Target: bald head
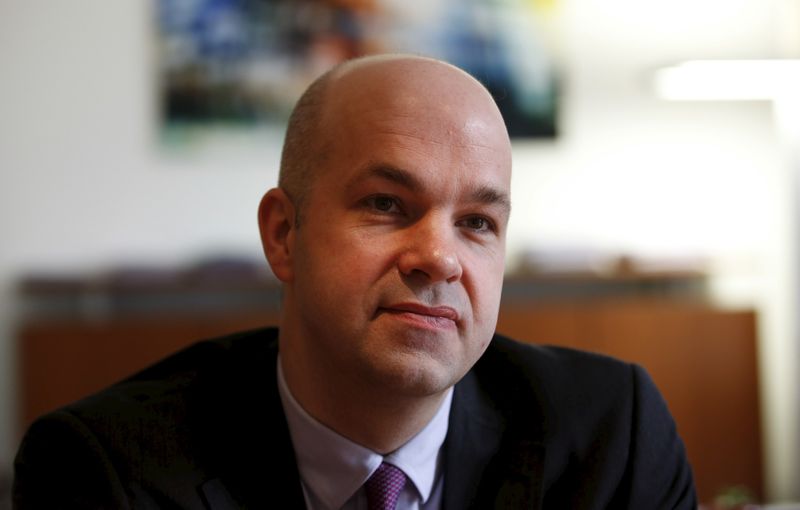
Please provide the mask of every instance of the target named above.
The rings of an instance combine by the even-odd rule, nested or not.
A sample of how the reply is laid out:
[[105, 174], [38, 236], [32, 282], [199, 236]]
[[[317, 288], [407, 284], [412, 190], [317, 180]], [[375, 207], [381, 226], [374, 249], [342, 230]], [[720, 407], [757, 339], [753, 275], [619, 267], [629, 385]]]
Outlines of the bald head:
[[302, 214], [302, 209], [314, 184], [315, 173], [322, 170], [341, 136], [350, 136], [346, 128], [366, 114], [390, 129], [393, 123], [404, 123], [411, 136], [429, 134], [439, 129], [452, 129], [428, 114], [434, 109], [439, 111], [440, 116], [463, 117], [462, 127], [467, 130], [476, 129], [475, 122], [482, 123], [508, 144], [508, 136], [500, 113], [489, 92], [474, 78], [459, 68], [435, 59], [405, 55], [379, 55], [359, 58], [338, 65], [318, 78], [302, 95], [289, 120], [281, 161], [279, 185], [295, 203], [298, 222]]

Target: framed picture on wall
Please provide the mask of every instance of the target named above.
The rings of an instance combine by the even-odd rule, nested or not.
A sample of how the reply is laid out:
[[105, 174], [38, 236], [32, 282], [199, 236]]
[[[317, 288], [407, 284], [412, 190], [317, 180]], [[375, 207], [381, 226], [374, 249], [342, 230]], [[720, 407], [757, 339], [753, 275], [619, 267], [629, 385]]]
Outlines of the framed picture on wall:
[[499, 2], [491, 0], [427, 0], [421, 3], [398, 0], [157, 0], [160, 116], [162, 139], [172, 146], [194, 145], [221, 133], [281, 132], [294, 102], [314, 78], [341, 60], [367, 54], [391, 52], [407, 52], [441, 58], [463, 68], [483, 82], [498, 102], [512, 137], [552, 138], [557, 134], [558, 93], [553, 38], [554, 0], [523, 0]]

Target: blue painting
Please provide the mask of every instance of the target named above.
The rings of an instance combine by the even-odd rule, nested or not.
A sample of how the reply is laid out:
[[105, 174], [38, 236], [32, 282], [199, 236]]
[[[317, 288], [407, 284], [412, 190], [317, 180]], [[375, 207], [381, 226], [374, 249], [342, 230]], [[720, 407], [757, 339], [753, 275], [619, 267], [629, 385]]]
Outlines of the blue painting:
[[419, 3], [400, 0], [159, 0], [157, 10], [161, 116], [165, 133], [202, 132], [284, 125], [294, 102], [315, 77], [342, 60], [366, 54], [393, 52], [407, 52], [441, 58], [463, 68], [481, 80], [498, 102], [512, 137], [554, 137], [557, 131], [558, 91], [553, 32], [554, 0], [428, 0]]

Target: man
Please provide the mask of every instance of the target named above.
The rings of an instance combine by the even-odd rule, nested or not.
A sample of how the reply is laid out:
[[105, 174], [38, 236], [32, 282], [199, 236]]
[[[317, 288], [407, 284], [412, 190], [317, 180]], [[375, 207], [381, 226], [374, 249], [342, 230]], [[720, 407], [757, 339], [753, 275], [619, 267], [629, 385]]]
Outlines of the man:
[[511, 171], [510, 143], [501, 117], [487, 90], [463, 71], [436, 60], [406, 56], [378, 56], [352, 61], [331, 70], [308, 89], [294, 111], [286, 137], [278, 188], [266, 192], [258, 214], [265, 255], [284, 288], [280, 331], [271, 329], [200, 343], [103, 392], [39, 420], [28, 433], [16, 461], [15, 502], [18, 508], [345, 508], [462, 509], [519, 508], [589, 509], [612, 508], [659, 509], [696, 508], [691, 474], [674, 423], [652, 382], [641, 369], [608, 358], [562, 349], [524, 346], [494, 334], [502, 286]]

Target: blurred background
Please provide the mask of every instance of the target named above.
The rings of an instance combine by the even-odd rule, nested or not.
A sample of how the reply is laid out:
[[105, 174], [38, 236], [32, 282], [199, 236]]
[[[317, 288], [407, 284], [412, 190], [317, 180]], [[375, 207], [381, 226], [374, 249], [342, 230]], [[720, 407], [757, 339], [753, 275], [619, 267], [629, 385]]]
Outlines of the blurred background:
[[7, 491], [13, 457], [24, 429], [36, 416], [110, 383], [197, 338], [275, 322], [278, 290], [261, 257], [255, 211], [262, 193], [276, 183], [283, 123], [291, 105], [310, 79], [343, 58], [370, 52], [410, 51], [443, 57], [472, 71], [496, 95], [514, 138], [513, 214], [510, 226], [507, 279], [498, 329], [527, 341], [571, 345], [611, 354], [645, 365], [662, 390], [687, 444], [703, 503], [727, 509], [748, 502], [800, 502], [800, 353], [796, 314], [800, 292], [798, 248], [800, 217], [800, 0], [590, 0], [426, 1], [424, 8], [395, 0], [223, 0], [75, 1], [0, 0], [0, 494]]

